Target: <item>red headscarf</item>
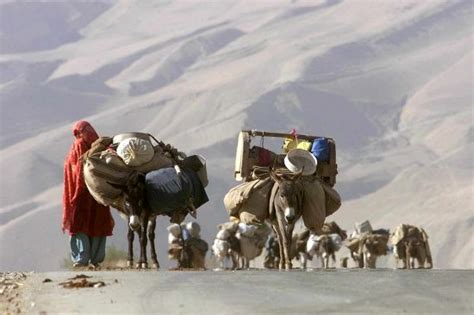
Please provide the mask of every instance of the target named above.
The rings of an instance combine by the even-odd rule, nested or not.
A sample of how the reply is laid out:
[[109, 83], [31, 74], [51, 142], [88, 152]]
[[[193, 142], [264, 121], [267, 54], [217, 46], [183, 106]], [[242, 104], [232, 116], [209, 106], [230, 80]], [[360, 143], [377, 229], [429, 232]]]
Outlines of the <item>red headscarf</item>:
[[99, 137], [93, 127], [87, 121], [78, 121], [73, 128], [73, 133], [75, 140], [66, 158], [64, 166], [64, 182], [63, 205], [63, 218], [62, 227], [63, 231], [67, 230], [71, 235], [82, 232], [89, 236], [111, 236], [114, 225], [114, 221], [111, 215], [109, 207], [98, 204], [90, 194], [85, 184], [82, 170], [83, 164], [80, 158], [91, 146], [91, 144]]

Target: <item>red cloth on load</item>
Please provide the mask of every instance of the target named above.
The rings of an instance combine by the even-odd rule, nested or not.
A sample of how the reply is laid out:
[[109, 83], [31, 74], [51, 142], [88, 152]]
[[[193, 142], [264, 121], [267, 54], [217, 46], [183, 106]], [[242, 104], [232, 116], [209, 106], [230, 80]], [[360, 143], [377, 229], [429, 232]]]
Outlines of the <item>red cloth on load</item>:
[[75, 140], [66, 158], [64, 166], [63, 216], [62, 229], [72, 235], [78, 233], [84, 233], [89, 236], [111, 236], [114, 225], [114, 222], [109, 207], [99, 204], [90, 194], [85, 183], [82, 170], [83, 164], [80, 158], [91, 146], [91, 144], [99, 137], [93, 127], [87, 121], [78, 121], [73, 128], [73, 132]]

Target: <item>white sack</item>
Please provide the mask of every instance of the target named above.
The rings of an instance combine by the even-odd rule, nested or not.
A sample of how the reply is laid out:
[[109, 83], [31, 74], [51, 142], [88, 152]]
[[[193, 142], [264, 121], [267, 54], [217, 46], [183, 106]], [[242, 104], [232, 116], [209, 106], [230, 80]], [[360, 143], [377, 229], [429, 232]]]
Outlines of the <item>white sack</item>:
[[154, 156], [154, 148], [150, 142], [142, 139], [132, 137], [121, 141], [117, 148], [116, 152], [128, 166], [139, 166], [144, 164], [152, 160]]

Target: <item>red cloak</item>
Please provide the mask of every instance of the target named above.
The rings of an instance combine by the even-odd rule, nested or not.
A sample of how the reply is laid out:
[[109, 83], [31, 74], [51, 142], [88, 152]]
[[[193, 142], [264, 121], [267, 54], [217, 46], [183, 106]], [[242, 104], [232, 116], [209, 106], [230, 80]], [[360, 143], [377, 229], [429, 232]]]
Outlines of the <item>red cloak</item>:
[[63, 216], [62, 229], [72, 235], [78, 233], [84, 233], [89, 236], [111, 236], [114, 225], [114, 222], [109, 207], [99, 204], [91, 195], [88, 190], [84, 181], [83, 172], [83, 164], [80, 158], [91, 146], [91, 144], [99, 137], [93, 127], [87, 121], [78, 121], [73, 128], [73, 132], [75, 140], [66, 158], [64, 165], [64, 181], [63, 204]]

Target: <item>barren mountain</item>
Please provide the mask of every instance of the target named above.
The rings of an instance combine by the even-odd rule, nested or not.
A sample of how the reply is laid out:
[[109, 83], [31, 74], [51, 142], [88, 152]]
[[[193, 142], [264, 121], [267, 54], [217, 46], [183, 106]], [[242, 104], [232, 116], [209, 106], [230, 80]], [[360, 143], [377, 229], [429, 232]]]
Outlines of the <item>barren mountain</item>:
[[[0, 186], [0, 270], [56, 270], [68, 252], [68, 238], [60, 231], [63, 160], [73, 140], [71, 126], [77, 119], [89, 120], [102, 136], [131, 131], [148, 132], [190, 154], [198, 152], [207, 158], [210, 183], [207, 190], [211, 201], [198, 211], [198, 221], [202, 226], [204, 238], [210, 243], [216, 232], [216, 224], [228, 220], [222, 201], [225, 192], [234, 185], [233, 170], [237, 134], [242, 128], [286, 132], [294, 128], [301, 133], [334, 137], [337, 143], [339, 172], [336, 188], [343, 196], [343, 207], [331, 217], [350, 231], [355, 222], [369, 219], [374, 227], [393, 228], [402, 223], [418, 224], [429, 233], [436, 268], [473, 268], [473, 139], [473, 6], [471, 1], [432, 0], [428, 1], [242, 1], [203, 2], [189, 1], [116, 1], [31, 3], [3, 1], [0, 5]], [[167, 218], [160, 218], [157, 228], [157, 246], [163, 265], [167, 266], [165, 255]], [[109, 242], [126, 249], [125, 222], [116, 215], [116, 229]], [[279, 150], [279, 144], [266, 138], [265, 143], [270, 149]]]

